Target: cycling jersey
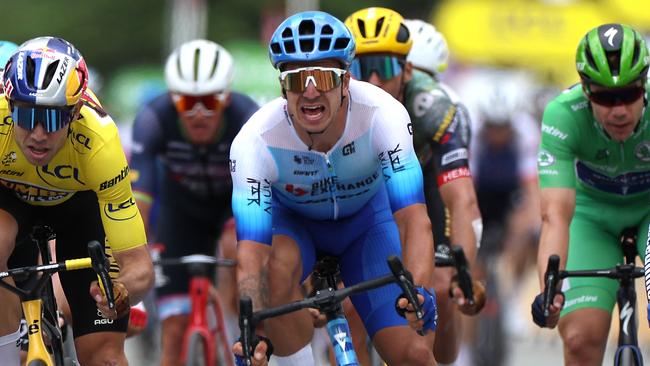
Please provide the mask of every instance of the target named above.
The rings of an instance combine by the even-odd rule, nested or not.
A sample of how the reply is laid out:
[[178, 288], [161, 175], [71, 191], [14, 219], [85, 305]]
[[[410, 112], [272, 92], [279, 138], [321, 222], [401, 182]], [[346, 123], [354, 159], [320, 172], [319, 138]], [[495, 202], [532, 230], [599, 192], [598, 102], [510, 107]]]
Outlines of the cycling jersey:
[[[538, 171], [541, 188], [576, 188], [576, 205], [574, 215], [570, 225], [567, 269], [595, 269], [611, 267], [622, 262], [623, 255], [617, 239], [624, 228], [637, 227], [637, 249], [643, 259], [650, 220], [650, 210], [648, 206], [648, 196], [650, 189], [650, 111], [645, 109], [634, 133], [623, 142], [611, 140], [603, 128], [594, 118], [590, 104], [579, 85], [575, 85], [551, 101], [545, 111], [541, 128], [542, 136], [538, 159]], [[562, 282], [566, 300], [562, 316], [577, 309], [595, 307], [611, 312], [616, 299], [617, 282], [611, 279], [593, 278], [571, 278]]]
[[40, 206], [58, 205], [68, 200], [78, 191], [94, 191], [97, 196], [101, 218], [109, 244], [115, 252], [146, 244], [146, 238], [141, 218], [133, 196], [128, 176], [129, 170], [119, 137], [117, 127], [111, 118], [89, 94], [85, 94], [79, 118], [69, 124], [67, 138], [62, 148], [56, 154], [49, 163], [43, 166], [34, 166], [24, 156], [14, 137], [14, 126], [6, 98], [0, 95], [0, 118], [3, 122], [0, 126], [0, 157], [2, 165], [0, 172], [0, 184], [13, 191], [19, 199], [31, 205]]
[[448, 93], [446, 88], [426, 73], [413, 69], [413, 77], [405, 87], [404, 94], [404, 105], [407, 109], [413, 124], [413, 143], [424, 173], [424, 183], [427, 206], [432, 224], [436, 245], [443, 243], [449, 244], [450, 230], [449, 215], [442, 200], [438, 187], [461, 177], [470, 177], [470, 171], [468, 165], [468, 148], [470, 137], [469, 119], [467, 109], [452, 96]]
[[421, 170], [413, 149], [409, 116], [401, 104], [380, 89], [365, 82], [350, 80], [348, 113], [344, 132], [332, 149], [326, 153], [311, 150], [296, 134], [286, 108], [286, 100], [279, 98], [262, 107], [244, 126], [232, 145], [230, 167], [233, 179], [233, 211], [235, 215], [238, 240], [252, 240], [270, 245], [272, 236], [272, 203], [275, 198], [285, 207], [313, 220], [335, 220], [353, 215], [365, 205], [378, 191], [382, 184], [386, 185], [391, 209], [395, 211], [412, 204], [423, 202]]

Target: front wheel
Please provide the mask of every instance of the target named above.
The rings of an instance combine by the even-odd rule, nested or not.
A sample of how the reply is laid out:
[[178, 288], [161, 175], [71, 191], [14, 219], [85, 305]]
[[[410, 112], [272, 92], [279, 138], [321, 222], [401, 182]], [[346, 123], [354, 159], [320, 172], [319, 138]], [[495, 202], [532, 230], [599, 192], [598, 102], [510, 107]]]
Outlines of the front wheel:
[[187, 350], [187, 357], [186, 366], [208, 366], [207, 342], [205, 338], [199, 333], [193, 333], [189, 338]]

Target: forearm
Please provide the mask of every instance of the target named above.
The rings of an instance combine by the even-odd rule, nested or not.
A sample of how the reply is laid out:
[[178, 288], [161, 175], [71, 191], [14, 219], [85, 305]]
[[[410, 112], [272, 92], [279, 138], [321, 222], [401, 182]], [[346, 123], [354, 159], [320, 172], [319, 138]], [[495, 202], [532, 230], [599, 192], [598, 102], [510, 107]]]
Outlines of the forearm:
[[477, 204], [476, 198], [472, 195], [472, 197], [467, 197], [463, 199], [455, 200], [449, 207], [451, 219], [451, 243], [461, 245], [471, 268], [475, 262], [477, 254], [477, 243], [482, 238], [477, 238], [477, 234], [473, 225], [479, 224], [475, 220], [481, 220], [481, 216]]
[[268, 278], [267, 265], [271, 247], [266, 245], [249, 241], [243, 241], [238, 243], [237, 256], [237, 269], [236, 273], [239, 296], [247, 296], [251, 298], [254, 310], [264, 309], [268, 303]]
[[553, 222], [553, 219], [543, 218], [542, 223], [540, 240], [537, 261], [538, 273], [540, 284], [540, 288], [544, 288], [544, 274], [546, 271], [549, 256], [555, 254], [559, 255], [561, 260], [560, 264], [560, 268], [564, 268], [565, 266], [568, 251], [569, 233], [569, 225], [562, 222]]
[[119, 252], [114, 252], [113, 254], [120, 268], [120, 274], [116, 280], [124, 284], [128, 291], [130, 304], [134, 305], [143, 300], [154, 284], [154, 275], [152, 262], [148, 251], [146, 245]]
[[415, 284], [429, 288], [433, 286], [432, 278], [435, 264], [434, 257], [433, 240], [431, 224], [426, 211], [426, 206], [423, 204], [416, 204], [403, 209], [395, 213], [395, 217], [399, 228], [402, 242], [403, 261], [406, 268], [412, 273]]

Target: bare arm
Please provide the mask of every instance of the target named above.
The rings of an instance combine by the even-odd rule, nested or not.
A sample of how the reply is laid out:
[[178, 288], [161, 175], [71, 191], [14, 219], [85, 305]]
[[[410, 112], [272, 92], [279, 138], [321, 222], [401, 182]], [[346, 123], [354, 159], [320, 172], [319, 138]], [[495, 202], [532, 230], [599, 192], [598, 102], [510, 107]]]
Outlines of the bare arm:
[[134, 305], [143, 300], [146, 295], [153, 285], [154, 279], [153, 265], [146, 245], [142, 245], [131, 249], [112, 253], [120, 268], [120, 274], [117, 280], [125, 285], [129, 295], [130, 304]]
[[237, 255], [237, 282], [240, 296], [245, 295], [249, 296], [252, 300], [254, 308], [256, 310], [264, 308], [268, 302], [268, 279], [266, 269], [271, 250], [271, 246], [249, 240], [243, 240], [238, 242]]
[[451, 217], [451, 243], [461, 245], [468, 260], [471, 268], [475, 262], [477, 250], [477, 241], [481, 239], [476, 237], [472, 224], [473, 221], [481, 218], [473, 183], [470, 177], [464, 177], [456, 179], [441, 186], [440, 191], [441, 197], [446, 207], [449, 209]]
[[540, 282], [540, 288], [544, 288], [543, 279], [549, 256], [553, 254], [557, 254], [561, 257], [560, 268], [565, 267], [568, 250], [569, 236], [569, 226], [574, 214], [575, 202], [575, 189], [567, 188], [543, 188], [541, 191], [541, 210], [542, 218], [541, 235], [539, 247], [537, 263]]
[[428, 216], [425, 204], [414, 204], [409, 206], [405, 207], [394, 213], [394, 217], [399, 229], [402, 245], [404, 265], [412, 274], [416, 285], [420, 285], [428, 288], [432, 288], [432, 275], [435, 264], [434, 257], [433, 240], [431, 223]]

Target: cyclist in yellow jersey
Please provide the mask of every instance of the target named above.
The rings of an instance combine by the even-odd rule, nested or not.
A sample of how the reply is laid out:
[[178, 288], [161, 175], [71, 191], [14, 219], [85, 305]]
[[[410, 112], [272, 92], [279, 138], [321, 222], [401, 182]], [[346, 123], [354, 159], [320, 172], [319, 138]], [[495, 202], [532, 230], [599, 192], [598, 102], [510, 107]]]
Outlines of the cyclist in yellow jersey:
[[[62, 285], [71, 308], [77, 357], [82, 365], [126, 365], [124, 342], [130, 304], [140, 301], [153, 284], [153, 269], [146, 247], [146, 238], [141, 218], [133, 197], [128, 176], [129, 169], [120, 142], [116, 125], [91, 95], [86, 92], [87, 70], [83, 57], [68, 41], [53, 37], [40, 37], [25, 42], [10, 59], [3, 75], [5, 95], [0, 96], [0, 231], [0, 270], [36, 263], [35, 248], [23, 242], [35, 224], [45, 224], [52, 227], [57, 236], [57, 258], [86, 257], [86, 242], [97, 239], [109, 246], [121, 271], [114, 282], [116, 309], [109, 310], [91, 271], [61, 276]], [[0, 303], [4, 304], [0, 317], [0, 338], [19, 336], [11, 332], [17, 329], [20, 312], [17, 296], [0, 289]], [[0, 357], [5, 365], [18, 365], [18, 353], [0, 348]]]

